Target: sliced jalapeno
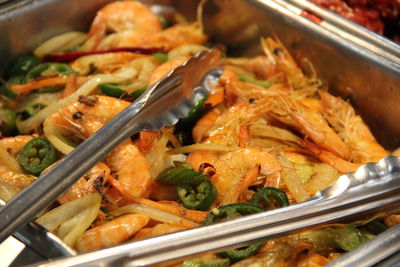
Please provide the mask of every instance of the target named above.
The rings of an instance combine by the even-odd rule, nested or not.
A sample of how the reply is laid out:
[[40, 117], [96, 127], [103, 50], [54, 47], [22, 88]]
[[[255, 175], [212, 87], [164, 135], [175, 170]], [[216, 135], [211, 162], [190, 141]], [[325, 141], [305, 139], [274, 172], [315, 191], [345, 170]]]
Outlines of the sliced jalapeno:
[[270, 199], [273, 199], [277, 206], [280, 207], [284, 207], [289, 205], [289, 202], [286, 193], [283, 191], [273, 187], [266, 187], [264, 188], [258, 189], [256, 193], [252, 196], [251, 203], [258, 205], [260, 205], [260, 201], [261, 201], [268, 206], [271, 206], [272, 204]]
[[16, 93], [10, 89], [10, 85], [15, 84], [21, 84], [24, 80], [24, 76], [18, 75], [10, 77], [10, 78], [7, 82], [3, 83], [0, 87], [0, 94], [12, 99], [14, 99], [17, 97], [17, 93]]
[[[216, 208], [211, 210], [203, 222], [204, 226], [218, 220], [230, 219], [242, 216], [243, 215], [247, 215], [262, 212], [263, 210], [262, 208], [256, 205], [249, 203], [233, 203]], [[263, 245], [263, 241], [258, 241], [250, 245], [242, 248], [233, 249], [218, 253], [218, 255], [224, 258], [229, 258], [232, 263], [238, 261], [247, 257], [255, 254]]]
[[186, 129], [192, 128], [199, 118], [204, 115], [204, 113], [208, 110], [205, 106], [205, 104], [207, 97], [203, 97], [199, 99], [198, 99], [197, 103], [190, 109], [187, 117], [180, 120], [177, 126], [177, 128]]
[[117, 98], [119, 98], [123, 95], [127, 93], [118, 86], [120, 85], [109, 83], [99, 84], [99, 88], [103, 94], [109, 96]]
[[24, 55], [15, 59], [11, 66], [7, 72], [8, 77], [11, 77], [17, 75], [26, 75], [28, 72], [30, 70], [39, 64], [40, 64], [40, 59], [32, 55]]
[[194, 170], [191, 165], [184, 162], [175, 162], [175, 167], [168, 168], [161, 173], [159, 175], [156, 179], [158, 181], [165, 184], [176, 185], [174, 184], [184, 185], [182, 184], [189, 185], [197, 185], [201, 183], [207, 179], [208, 175]]
[[260, 250], [264, 243], [264, 241], [259, 241], [252, 243], [252, 244], [242, 248], [231, 249], [229, 250], [217, 253], [220, 257], [227, 258], [233, 263], [234, 263], [257, 253], [258, 250]]
[[74, 71], [68, 64], [58, 63], [44, 63], [38, 65], [29, 71], [26, 76], [26, 79], [29, 80], [42, 76], [67, 76], [73, 73], [74, 73]]
[[0, 131], [7, 136], [12, 136], [17, 134], [18, 132], [16, 125], [16, 121], [17, 115], [16, 113], [12, 111], [7, 109], [4, 109], [0, 111]]
[[253, 84], [264, 87], [265, 88], [269, 88], [271, 85], [271, 83], [267, 81], [263, 80], [259, 80], [252, 77], [248, 75], [239, 75], [238, 78], [241, 81], [247, 82]]
[[25, 172], [32, 175], [39, 176], [42, 171], [56, 161], [56, 152], [54, 148], [49, 141], [45, 138], [34, 138], [27, 143], [22, 149], [18, 155], [17, 159], [19, 163]]
[[141, 88], [137, 89], [129, 94], [129, 96], [130, 96], [136, 99], [137, 98], [142, 94], [143, 94], [146, 89], [144, 86], [143, 88]]
[[208, 258], [193, 258], [195, 259], [190, 259], [186, 260], [182, 263], [181, 267], [228, 267], [230, 263], [229, 259]]
[[205, 181], [196, 186], [185, 185], [183, 184], [177, 186], [178, 195], [179, 199], [186, 208], [196, 210], [200, 210], [204, 211], [208, 210], [216, 199], [216, 190], [213, 184], [209, 181]]
[[256, 213], [261, 212], [264, 210], [262, 208], [258, 206], [251, 203], [232, 203], [215, 208], [210, 211], [203, 222], [204, 225], [207, 225], [218, 220], [231, 219], [245, 215], [253, 214]]
[[129, 96], [135, 98], [135, 99], [139, 97], [146, 89], [147, 88], [140, 88], [136, 90], [129, 94], [127, 94], [125, 90], [122, 89], [120, 85], [116, 84], [109, 83], [99, 84], [99, 88], [104, 95], [111, 96], [111, 97], [120, 98], [124, 96]]

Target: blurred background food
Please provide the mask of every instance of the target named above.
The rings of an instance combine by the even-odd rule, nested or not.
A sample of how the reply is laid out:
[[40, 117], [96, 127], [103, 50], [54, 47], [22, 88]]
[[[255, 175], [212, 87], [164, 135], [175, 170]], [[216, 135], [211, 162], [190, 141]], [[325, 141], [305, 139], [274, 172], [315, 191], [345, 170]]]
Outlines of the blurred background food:
[[398, 43], [400, 43], [400, 0], [309, 0], [320, 6], [328, 9], [369, 29], [370, 30], [383, 35], [393, 40]]

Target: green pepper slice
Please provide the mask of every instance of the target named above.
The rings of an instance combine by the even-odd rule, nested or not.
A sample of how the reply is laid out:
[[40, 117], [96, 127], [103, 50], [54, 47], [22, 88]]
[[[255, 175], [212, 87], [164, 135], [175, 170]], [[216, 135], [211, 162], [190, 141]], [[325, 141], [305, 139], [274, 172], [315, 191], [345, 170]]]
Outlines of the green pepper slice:
[[158, 52], [156, 53], [151, 54], [151, 56], [155, 57], [160, 63], [164, 63], [168, 61], [168, 55], [165, 53]]
[[198, 100], [194, 106], [190, 109], [187, 117], [180, 120], [177, 125], [177, 128], [182, 129], [189, 129], [193, 128], [195, 124], [200, 117], [204, 115], [207, 110], [205, 103], [208, 97], [204, 96], [199, 99]]
[[175, 167], [168, 168], [159, 174], [159, 176], [155, 179], [159, 182], [166, 184], [173, 185], [177, 184], [182, 185], [197, 185], [205, 181], [208, 177], [208, 175], [194, 170], [191, 165], [184, 162], [174, 161]]
[[230, 263], [229, 259], [208, 258], [193, 258], [195, 259], [190, 259], [186, 260], [182, 263], [181, 267], [228, 267]]
[[30, 70], [41, 63], [40, 59], [32, 55], [24, 55], [15, 59], [11, 66], [7, 72], [8, 77], [11, 77], [17, 75], [26, 75], [28, 72]]
[[272, 205], [270, 198], [274, 200], [278, 207], [284, 207], [289, 205], [289, 202], [287, 196], [285, 192], [279, 189], [272, 187], [264, 187], [266, 188], [261, 188], [257, 190], [257, 191], [253, 196], [250, 202], [256, 205], [260, 205], [260, 200], [268, 206]]
[[27, 73], [26, 78], [28, 81], [35, 78], [42, 76], [67, 76], [75, 72], [74, 71], [68, 64], [58, 63], [43, 63], [38, 65], [32, 69]]
[[245, 215], [253, 214], [258, 213], [263, 211], [263, 209], [257, 205], [255, 205], [251, 203], [244, 203], [237, 202], [239, 203], [234, 203], [225, 205], [212, 209], [208, 214], [203, 222], [203, 225], [207, 225], [218, 220], [229, 219], [231, 219]]
[[242, 81], [253, 84], [266, 88], [269, 88], [271, 85], [271, 83], [267, 81], [263, 80], [259, 80], [252, 77], [248, 75], [239, 75], [238, 78], [241, 82]]
[[[230, 219], [245, 215], [253, 214], [258, 213], [264, 210], [260, 207], [251, 203], [234, 203], [232, 204], [228, 204], [211, 210], [203, 222], [203, 225], [207, 225], [217, 220]], [[262, 246], [264, 242], [262, 241], [257, 241], [248, 246], [241, 248], [233, 249], [218, 253], [218, 255], [224, 258], [229, 258], [232, 263], [238, 261], [247, 257], [255, 254]]]
[[4, 110], [0, 110], [0, 131], [7, 136], [12, 136], [18, 134], [16, 123], [17, 114], [14, 112], [8, 109], [2, 109]]
[[120, 98], [125, 96], [129, 96], [135, 98], [135, 99], [139, 97], [146, 89], [147, 88], [140, 88], [136, 90], [129, 94], [125, 93], [127, 92], [121, 88], [120, 85], [116, 84], [108, 83], [104, 83], [99, 85], [99, 88], [103, 94], [109, 96], [117, 98]]
[[0, 94], [5, 96], [11, 99], [15, 99], [17, 97], [17, 93], [16, 93], [10, 89], [10, 85], [15, 84], [21, 84], [24, 80], [24, 76], [16, 75], [16, 76], [9, 77], [11, 78], [6, 82], [4, 83], [0, 86]]
[[116, 84], [109, 83], [99, 84], [99, 88], [103, 94], [109, 96], [117, 98], [120, 98], [121, 96], [126, 94], [127, 93]]
[[387, 230], [388, 228], [381, 220], [377, 219], [375, 219], [363, 226], [367, 231], [375, 235], [377, 235]]
[[234, 263], [257, 253], [258, 250], [260, 250], [264, 243], [264, 241], [258, 241], [246, 246], [247, 247], [233, 249], [217, 253], [220, 257], [227, 258], [233, 263]]
[[32, 175], [39, 176], [42, 171], [56, 161], [56, 153], [55, 149], [51, 144], [46, 138], [34, 138], [27, 143], [22, 149], [18, 155], [17, 159], [19, 163], [25, 172]]
[[215, 200], [216, 198], [216, 190], [213, 184], [209, 181], [204, 181], [195, 187], [193, 186], [182, 184], [177, 186], [178, 196], [179, 200], [181, 201], [184, 207], [189, 209], [205, 211], [209, 209]]

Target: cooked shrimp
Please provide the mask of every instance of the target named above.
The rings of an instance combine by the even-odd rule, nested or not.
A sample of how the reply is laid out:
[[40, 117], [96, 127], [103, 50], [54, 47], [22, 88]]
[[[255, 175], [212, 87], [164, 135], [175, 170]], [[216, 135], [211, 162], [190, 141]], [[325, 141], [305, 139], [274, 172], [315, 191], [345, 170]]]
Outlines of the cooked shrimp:
[[[274, 40], [270, 38], [262, 39], [261, 43], [268, 60], [263, 64], [261, 66], [266, 68], [265, 72], [269, 75], [273, 74], [275, 71], [275, 76], [271, 77], [274, 81], [288, 85], [291, 90], [291, 94], [297, 98], [302, 98], [315, 95], [322, 83], [316, 76], [314, 69], [310, 78], [306, 76], [287, 50], [279, 40]], [[271, 62], [273, 67], [268, 67]]]
[[96, 192], [103, 194], [103, 186], [106, 182], [110, 174], [110, 169], [105, 163], [99, 162], [91, 169], [90, 169], [88, 173], [81, 178], [64, 193], [57, 199], [60, 204], [80, 198], [84, 195]]
[[202, 28], [196, 23], [186, 25], [182, 25], [178, 24], [157, 33], [144, 35], [137, 34], [130, 31], [124, 31], [107, 36], [99, 45], [99, 49], [107, 49], [117, 47], [135, 46], [148, 47], [163, 47], [167, 51], [182, 45], [189, 44], [202, 44], [206, 42], [206, 37], [202, 31]]
[[226, 153], [219, 158], [213, 165], [216, 171], [212, 178], [212, 183], [216, 186], [218, 194], [217, 199], [221, 205], [237, 202], [239, 195], [235, 190], [231, 190], [244, 182], [244, 180], [251, 169], [258, 165], [261, 166], [260, 173], [263, 175], [268, 175], [276, 172], [280, 170], [281, 166], [278, 160], [268, 152], [255, 148], [247, 148]]
[[119, 181], [129, 192], [133, 196], [147, 196], [150, 192], [151, 185], [153, 181], [150, 175], [150, 169], [145, 157], [143, 155], [134, 144], [132, 144], [131, 140], [126, 140], [109, 154], [106, 159], [107, 164], [108, 164], [113, 172], [116, 172]]
[[295, 99], [287, 95], [281, 93], [269, 97], [273, 107], [268, 114], [277, 120], [296, 128], [324, 149], [330, 151], [344, 159], [348, 159], [350, 156], [350, 152], [347, 146], [329, 125], [322, 115], [309, 108], [306, 106], [302, 105]]
[[[123, 33], [130, 37], [130, 44], [128, 45], [134, 46], [133, 39], [136, 39], [138, 45], [141, 39], [153, 35], [162, 30], [162, 27], [160, 22], [156, 15], [146, 6], [138, 1], [117, 1], [107, 5], [98, 11], [89, 31], [89, 38], [83, 47], [84, 50], [95, 50], [99, 48], [100, 43], [106, 36], [107, 32], [112, 32], [108, 37], [114, 36]], [[123, 42], [120, 46], [127, 46]]]
[[200, 165], [204, 163], [208, 163], [212, 165], [213, 165], [218, 158], [218, 152], [214, 151], [204, 150], [198, 150], [193, 152], [187, 157], [186, 162], [190, 164], [195, 170], [199, 170]]
[[376, 162], [388, 155], [388, 152], [379, 144], [363, 121], [360, 116], [356, 115], [352, 106], [341, 98], [335, 97], [328, 93], [320, 91], [320, 94], [324, 110], [324, 116], [337, 132], [344, 142], [351, 150], [350, 160], [356, 163], [364, 164], [368, 162]]
[[117, 53], [107, 53], [103, 54], [89, 55], [81, 57], [70, 63], [71, 67], [81, 75], [88, 75], [93, 68], [97, 69], [97, 70], [109, 65], [119, 64], [123, 64], [131, 61], [135, 59], [140, 58], [147, 57], [146, 55], [142, 55], [128, 52], [121, 52]]
[[180, 59], [176, 59], [168, 61], [162, 64], [155, 69], [151, 75], [148, 84], [149, 82], [149, 85], [153, 84], [158, 81], [164, 76], [171, 71], [182, 64], [184, 62], [188, 59], [184, 58], [178, 58]]
[[307, 148], [314, 156], [318, 158], [323, 162], [330, 165], [337, 170], [342, 173], [352, 172], [356, 170], [360, 165], [361, 164], [356, 164], [349, 161], [347, 161], [341, 158], [329, 151], [327, 151], [316, 145], [311, 142], [304, 140], [300, 141], [299, 140], [299, 144]]
[[98, 226], [91, 229], [85, 232], [78, 240], [76, 244], [76, 247], [78, 251], [82, 252], [99, 249], [105, 247], [112, 246], [120, 243], [126, 240], [133, 235], [147, 224], [149, 219], [145, 216], [140, 214], [127, 214], [119, 217], [111, 221]]
[[216, 108], [214, 108], [208, 112], [199, 119], [192, 130], [192, 132], [193, 140], [197, 143], [201, 142], [202, 141], [207, 137], [207, 133], [208, 131], [214, 124], [217, 120], [221, 113], [220, 109]]
[[248, 125], [256, 120], [266, 112], [272, 108], [268, 101], [256, 101], [254, 102], [242, 102], [235, 105], [231, 107], [219, 116], [211, 128], [207, 132], [208, 138], [203, 142], [210, 143], [215, 143], [225, 145], [231, 145], [238, 146], [240, 138], [240, 130], [242, 126]]
[[[82, 139], [85, 139], [97, 132], [104, 124], [110, 120], [130, 104], [129, 102], [111, 97], [103, 96], [91, 96], [84, 100], [77, 101], [67, 106], [47, 119], [45, 124], [52, 123], [61, 129], [63, 134], [75, 135]], [[106, 163], [111, 169], [111, 171], [117, 175], [119, 180], [133, 196], [142, 196], [147, 194], [152, 181], [150, 176], [149, 167], [145, 158], [140, 152], [130, 139], [127, 139], [111, 152], [106, 159]]]
[[0, 139], [0, 146], [7, 150], [8, 153], [13, 156], [16, 157], [21, 150], [23, 146], [33, 138], [36, 136], [28, 135], [18, 135], [20, 136], [11, 137]]

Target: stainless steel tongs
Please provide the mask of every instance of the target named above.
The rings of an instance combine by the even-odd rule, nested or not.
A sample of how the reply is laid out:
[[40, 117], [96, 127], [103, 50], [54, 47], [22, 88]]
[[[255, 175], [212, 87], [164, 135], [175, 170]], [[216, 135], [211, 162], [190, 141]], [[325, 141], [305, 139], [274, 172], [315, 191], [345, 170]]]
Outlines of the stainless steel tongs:
[[179, 119], [187, 116], [191, 106], [201, 97], [211, 90], [211, 86], [220, 76], [221, 70], [217, 69], [221, 58], [218, 50], [212, 50], [208, 52], [204, 52], [193, 57], [167, 75], [164, 79], [147, 89], [142, 96], [103, 127], [91, 137], [86, 140], [30, 186], [21, 192], [9, 202], [0, 211], [0, 242], [14, 232], [23, 225], [29, 222], [42, 210], [55, 201], [57, 197], [65, 191], [120, 143], [134, 134], [142, 130], [157, 130], [176, 123]]
[[276, 237], [298, 231], [341, 221], [359, 219], [379, 213], [388, 211], [392, 212], [400, 208], [400, 158], [390, 156], [383, 159], [378, 163], [369, 163], [359, 168], [355, 173], [351, 173], [341, 176], [333, 185], [319, 193], [309, 201], [287, 207], [235, 219], [216, 224], [157, 237], [141, 241], [133, 242], [52, 262], [40, 266], [113, 266], [117, 265], [138, 266], [145, 266], [200, 253], [208, 251], [218, 251], [231, 247], [239, 247], [255, 240]]

